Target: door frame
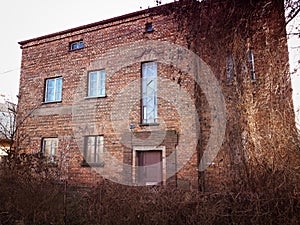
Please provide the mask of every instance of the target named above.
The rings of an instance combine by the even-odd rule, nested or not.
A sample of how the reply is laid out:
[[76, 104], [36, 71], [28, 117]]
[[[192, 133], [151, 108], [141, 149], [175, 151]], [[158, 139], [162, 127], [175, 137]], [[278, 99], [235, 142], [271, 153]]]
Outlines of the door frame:
[[137, 172], [138, 163], [136, 159], [137, 155], [137, 151], [161, 151], [162, 153], [162, 184], [165, 185], [166, 185], [166, 147], [164, 146], [133, 146], [132, 159], [132, 178], [133, 184], [137, 184], [136, 178]]

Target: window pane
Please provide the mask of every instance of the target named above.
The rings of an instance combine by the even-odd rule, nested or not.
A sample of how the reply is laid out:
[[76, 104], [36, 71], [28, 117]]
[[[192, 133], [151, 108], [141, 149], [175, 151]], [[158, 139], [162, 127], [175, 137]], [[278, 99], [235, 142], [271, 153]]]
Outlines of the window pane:
[[56, 155], [57, 151], [57, 143], [58, 145], [57, 141], [58, 142], [56, 138], [54, 139], [53, 139], [49, 141], [50, 143], [50, 153], [51, 157], [55, 155]]
[[95, 163], [99, 163], [100, 161], [100, 150], [101, 142], [100, 137], [97, 137], [95, 141], [96, 141], [95, 152], [95, 161], [94, 159]]
[[89, 96], [96, 96], [97, 94], [97, 72], [93, 72], [89, 73]]
[[251, 74], [251, 79], [254, 80], [256, 79], [254, 64], [254, 55], [252, 49], [249, 53], [250, 66]]
[[54, 101], [54, 92], [55, 84], [55, 80], [51, 79], [49, 80], [47, 80], [46, 85], [46, 101]]
[[79, 48], [83, 48], [84, 46], [84, 45], [83, 41], [80, 41], [78, 47]]
[[99, 145], [100, 149], [99, 147], [99, 152], [100, 154], [104, 153], [104, 137], [103, 136], [99, 136]]
[[47, 156], [49, 156], [51, 151], [50, 149], [51, 145], [50, 147], [50, 142], [45, 140], [43, 142], [44, 150], [43, 148], [43, 153]]
[[143, 112], [142, 114], [143, 118], [143, 122], [148, 123], [152, 123], [156, 122], [157, 114], [157, 63], [155, 62], [152, 62], [148, 63], [144, 63], [142, 66], [142, 95]]
[[100, 82], [100, 95], [103, 96], [105, 95], [105, 71], [103, 70], [101, 71], [100, 72], [100, 77], [101, 75]]
[[147, 105], [143, 106], [143, 123], [147, 123], [147, 106], [145, 106]]
[[62, 92], [62, 78], [57, 78], [56, 81], [56, 86], [55, 99], [56, 101], [60, 101], [61, 100]]
[[71, 46], [71, 50], [74, 50], [76, 47], [76, 43], [72, 43]]
[[231, 79], [233, 76], [233, 61], [231, 56], [230, 55], [227, 59], [227, 64], [226, 71], [227, 79], [230, 80], [231, 80]]
[[87, 161], [90, 162], [94, 162], [94, 149], [95, 137], [88, 137], [88, 147], [87, 151], [88, 149], [87, 153], [88, 153], [87, 157]]
[[142, 78], [142, 94], [144, 96], [142, 97], [147, 96], [147, 87], [146, 89], [147, 85], [147, 78]]
[[150, 62], [148, 63], [143, 63], [142, 67], [143, 69], [143, 77], [156, 77], [157, 75], [157, 63], [155, 62]]

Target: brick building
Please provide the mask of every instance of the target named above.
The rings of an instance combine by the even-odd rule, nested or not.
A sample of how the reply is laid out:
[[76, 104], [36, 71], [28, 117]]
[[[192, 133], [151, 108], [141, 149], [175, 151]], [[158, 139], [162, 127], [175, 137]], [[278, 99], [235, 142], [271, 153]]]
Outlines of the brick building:
[[[283, 145], [277, 151], [281, 152], [288, 140], [274, 135], [280, 133], [284, 127], [293, 126], [293, 112], [291, 100], [291, 89], [287, 64], [287, 52], [283, 1], [227, 1], [213, 0], [200, 2], [191, 0], [176, 2], [44, 36], [20, 42], [22, 50], [22, 66], [20, 82], [19, 119], [26, 118], [19, 130], [20, 150], [30, 153], [43, 152], [53, 164], [61, 169], [63, 177], [74, 183], [98, 183], [102, 176], [117, 182], [132, 185], [146, 185], [160, 183], [184, 188], [209, 189], [215, 186], [222, 187], [243, 176], [243, 164], [254, 159], [275, 160], [276, 156], [270, 156], [269, 141], [275, 139]], [[283, 114], [287, 119], [279, 119]]]

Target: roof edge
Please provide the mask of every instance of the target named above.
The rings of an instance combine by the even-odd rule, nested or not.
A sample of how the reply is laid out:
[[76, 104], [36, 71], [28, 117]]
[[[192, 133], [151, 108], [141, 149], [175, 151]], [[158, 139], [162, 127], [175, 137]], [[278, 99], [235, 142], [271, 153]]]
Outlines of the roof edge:
[[85, 29], [93, 27], [110, 23], [136, 16], [149, 12], [153, 12], [154, 11], [158, 8], [162, 8], [176, 3], [177, 2], [173, 2], [159, 6], [157, 6], [150, 8], [146, 9], [137, 11], [119, 16], [111, 18], [96, 22], [80, 26], [61, 31], [45, 35], [30, 39], [18, 42], [18, 44], [22, 46], [27, 44], [31, 42], [38, 41], [49, 38], [69, 33], [74, 32]]

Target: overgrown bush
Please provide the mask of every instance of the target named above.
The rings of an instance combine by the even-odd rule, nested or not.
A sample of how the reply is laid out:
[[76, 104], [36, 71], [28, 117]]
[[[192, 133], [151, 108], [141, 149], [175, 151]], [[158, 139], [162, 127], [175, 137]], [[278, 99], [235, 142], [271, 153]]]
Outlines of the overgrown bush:
[[[105, 224], [212, 224], [299, 224], [300, 218], [300, 199], [299, 184], [296, 179], [291, 179], [284, 171], [262, 174], [263, 170], [257, 169], [258, 173], [251, 172], [249, 176], [254, 181], [246, 187], [239, 189], [235, 187], [232, 191], [224, 192], [204, 193], [189, 191], [166, 187], [128, 187], [105, 180], [96, 187], [82, 187], [68, 186], [66, 182], [59, 182], [44, 173], [39, 176], [24, 172], [32, 168], [24, 164], [16, 169], [8, 168], [2, 168], [0, 176], [0, 225], [23, 224], [29, 225], [46, 224], [90, 225]], [[40, 166], [46, 167], [45, 163]]]
[[12, 158], [2, 163], [0, 169], [0, 225], [6, 225], [17, 224], [17, 221], [27, 224], [63, 224], [62, 205], [62, 186], [52, 179], [56, 176], [50, 176], [49, 165], [43, 163], [46, 161], [39, 155], [22, 155], [14, 156], [12, 154]]

